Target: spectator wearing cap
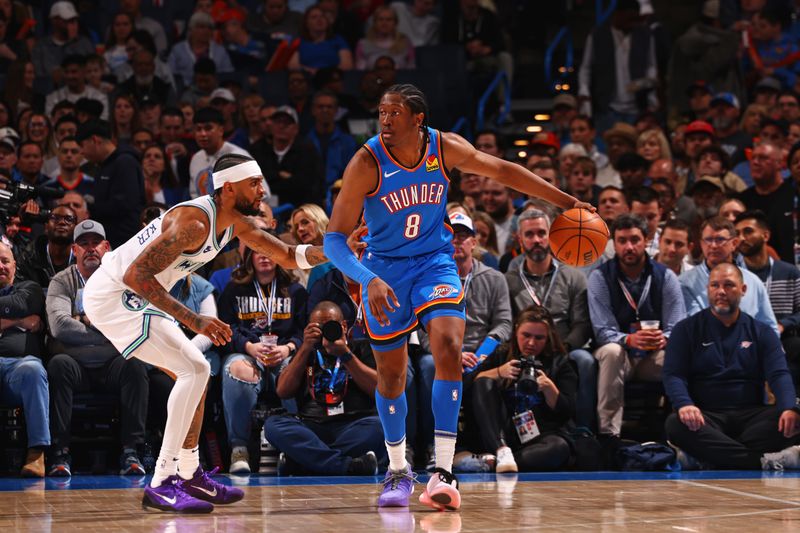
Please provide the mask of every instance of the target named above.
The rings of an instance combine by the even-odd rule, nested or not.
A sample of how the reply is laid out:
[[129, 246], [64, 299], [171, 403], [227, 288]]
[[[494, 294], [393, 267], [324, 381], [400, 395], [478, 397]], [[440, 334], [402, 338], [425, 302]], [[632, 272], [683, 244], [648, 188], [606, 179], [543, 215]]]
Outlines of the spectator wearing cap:
[[570, 122], [577, 114], [577, 99], [572, 95], [568, 93], [561, 93], [553, 98], [551, 119], [549, 123], [549, 129], [555, 133], [561, 146], [563, 146], [570, 142]]
[[222, 114], [224, 122], [223, 125], [224, 136], [226, 141], [244, 149], [250, 144], [246, 131], [243, 129], [237, 129], [237, 124], [236, 120], [238, 116], [237, 110], [238, 106], [236, 99], [232, 91], [226, 88], [217, 88], [210, 94], [210, 103], [211, 107], [218, 110]]
[[54, 83], [60, 83], [63, 75], [62, 68], [62, 63], [65, 58], [71, 55], [78, 55], [87, 56], [95, 52], [94, 47], [86, 36], [79, 35], [78, 14], [73, 4], [68, 1], [59, 1], [52, 4], [49, 14], [51, 33], [38, 39], [31, 52], [36, 77], [52, 77]]
[[280, 106], [271, 114], [272, 143], [263, 138], [252, 146], [253, 156], [259, 164], [272, 192], [278, 196], [279, 203], [297, 206], [311, 202], [323, 207], [326, 188], [322, 161], [314, 145], [309, 141], [299, 136], [299, 118], [294, 108], [290, 106]]
[[335, 93], [329, 90], [321, 90], [312, 97], [311, 112], [314, 119], [314, 125], [308, 133], [307, 138], [315, 147], [322, 160], [325, 174], [325, 186], [328, 190], [335, 181], [342, 177], [344, 170], [357, 148], [355, 140], [347, 133], [341, 130], [335, 121], [339, 110], [338, 99]]
[[696, 158], [700, 150], [715, 143], [715, 134], [713, 126], [705, 121], [697, 120], [691, 122], [685, 127], [683, 136], [684, 140], [685, 156], [690, 166], [689, 170], [684, 178], [680, 179], [676, 189], [679, 195], [686, 190], [694, 181], [695, 177], [691, 167], [692, 163]]
[[[212, 173], [217, 160], [223, 155], [232, 154], [239, 154], [251, 157], [250, 153], [240, 147], [224, 140], [224, 118], [219, 110], [212, 108], [202, 108], [194, 115], [194, 137], [199, 149], [191, 158], [189, 169], [190, 180], [189, 189], [191, 198], [209, 194], [213, 191]], [[262, 167], [262, 173], [267, 177], [267, 171]], [[269, 195], [269, 188], [266, 193]]]
[[607, 152], [610, 165], [619, 172], [617, 164], [621, 156], [628, 153], [635, 153], [638, 134], [634, 126], [622, 122], [618, 122], [604, 132], [603, 137], [607, 147]]
[[[742, 83], [740, 71], [736, 66], [737, 57], [741, 44], [741, 33], [727, 27], [720, 23], [720, 0], [707, 0], [703, 3], [700, 18], [681, 35], [677, 38], [672, 49], [666, 76], [669, 81], [665, 88], [668, 102], [668, 108], [679, 114], [690, 110], [688, 90], [693, 91], [690, 87], [698, 80], [704, 80], [707, 87], [713, 87], [717, 90], [728, 91], [738, 94], [742, 92]], [[697, 113], [692, 120], [707, 119]], [[708, 109], [709, 102], [705, 101], [705, 108]]]
[[75, 392], [103, 392], [118, 395], [120, 403], [120, 438], [123, 454], [121, 473], [144, 475], [145, 471], [137, 457], [136, 448], [143, 443], [147, 411], [149, 382], [146, 365], [135, 358], [125, 360], [107, 339], [93, 327], [83, 310], [82, 297], [85, 283], [99, 267], [104, 254], [110, 250], [103, 226], [94, 220], [85, 220], [74, 227], [72, 250], [76, 262], [53, 277], [47, 291], [46, 305], [50, 336], [50, 352], [55, 354], [48, 364], [51, 410], [50, 426], [53, 443], [48, 476], [71, 476], [71, 461], [69, 453], [73, 396]]
[[783, 91], [780, 81], [771, 76], [760, 79], [753, 88], [753, 104], [763, 105], [770, 109], [774, 107], [777, 102], [777, 97]]
[[55, 105], [60, 102], [65, 100], [75, 103], [81, 98], [90, 98], [103, 104], [103, 111], [102, 118], [107, 120], [108, 114], [108, 100], [106, 95], [102, 92], [86, 84], [85, 79], [85, 56], [75, 55], [71, 55], [64, 58], [61, 63], [61, 71], [63, 75], [64, 87], [55, 90], [47, 95], [45, 102], [45, 111], [47, 115], [51, 116]]
[[44, 234], [37, 236], [18, 256], [17, 279], [36, 282], [45, 292], [53, 276], [67, 268], [74, 260], [71, 247], [74, 229], [77, 222], [77, 217], [74, 211], [68, 206], [57, 206], [51, 212], [44, 227]]
[[154, 54], [145, 47], [133, 53], [130, 62], [134, 73], [117, 87], [116, 94], [131, 94], [140, 103], [145, 95], [158, 102], [162, 106], [168, 106], [175, 105], [177, 99], [174, 88], [167, 82], [155, 75], [156, 66]]
[[793, 37], [783, 30], [791, 19], [791, 13], [787, 6], [781, 5], [768, 5], [762, 3], [763, 8], [754, 15], [749, 31], [752, 42], [751, 46], [745, 49], [743, 56], [743, 68], [746, 74], [755, 79], [768, 75], [777, 78], [785, 88], [793, 88], [797, 80], [797, 76], [800, 69], [795, 57], [800, 51], [800, 47]]
[[727, 92], [716, 94], [711, 101], [711, 115], [717, 141], [731, 158], [734, 164], [744, 159], [744, 150], [752, 146], [752, 138], [740, 129], [740, 108], [739, 99], [732, 93]]
[[605, 23], [594, 30], [586, 39], [582, 61], [578, 72], [579, 88], [579, 98], [586, 107], [580, 110], [593, 115], [599, 130], [604, 132], [617, 122], [633, 123], [637, 115], [646, 109], [657, 109], [658, 101], [654, 88], [657, 81], [657, 71], [654, 42], [649, 28], [639, 24], [639, 4], [634, 0], [620, 0], [617, 4], [610, 23]]
[[555, 133], [548, 131], [543, 131], [535, 134], [530, 142], [531, 150], [534, 155], [545, 156], [549, 158], [554, 163], [556, 162], [560, 148], [560, 143]]
[[26, 477], [45, 477], [44, 449], [50, 445], [48, 379], [41, 359], [44, 355], [45, 303], [42, 289], [36, 282], [16, 280], [16, 263], [11, 249], [5, 244], [0, 244], [0, 339], [0, 401], [5, 405], [22, 406], [26, 422], [28, 453], [20, 474]]
[[81, 152], [88, 161], [98, 166], [94, 191], [93, 218], [104, 226], [108, 240], [113, 247], [118, 247], [140, 229], [140, 214], [145, 204], [144, 178], [138, 154], [132, 148], [125, 146], [117, 146], [111, 135], [109, 123], [103, 121], [93, 121], [82, 124], [79, 128], [77, 138], [81, 146]]
[[[796, 186], [793, 180], [784, 180], [781, 171], [783, 164], [782, 151], [773, 145], [764, 143], [754, 147], [750, 160], [750, 171], [754, 185], [740, 194], [739, 199], [750, 209], [759, 209], [766, 214], [768, 224], [771, 229], [769, 244], [775, 249], [782, 260], [794, 263], [795, 225], [792, 218], [796, 208]], [[791, 155], [797, 154], [797, 150], [792, 150]]]
[[714, 216], [718, 213], [720, 207], [725, 198], [724, 186], [720, 177], [709, 175], [701, 175], [688, 190], [687, 193], [694, 203], [698, 219], [697, 220], [702, 221]]
[[229, 56], [224, 47], [218, 44], [213, 40], [214, 22], [210, 15], [200, 11], [196, 11], [189, 20], [187, 38], [175, 44], [169, 54], [168, 63], [174, 74], [182, 78], [184, 86], [190, 86], [193, 81], [193, 71], [196, 61], [203, 57], [209, 57], [215, 64], [217, 73], [228, 73], [234, 70]]
[[744, 261], [744, 267], [755, 275], [764, 283], [778, 323], [781, 339], [795, 382], [800, 378], [800, 272], [794, 264], [770, 257], [767, 242], [770, 237], [771, 231], [765, 214], [757, 209], [739, 214], [734, 221], [737, 235], [740, 239], [738, 249]]
[[720, 178], [723, 187], [723, 191], [726, 196], [733, 196], [744, 191], [748, 187], [744, 179], [730, 170], [730, 159], [727, 153], [719, 145], [713, 144], [701, 148], [692, 162], [692, 174], [695, 176], [709, 176]]

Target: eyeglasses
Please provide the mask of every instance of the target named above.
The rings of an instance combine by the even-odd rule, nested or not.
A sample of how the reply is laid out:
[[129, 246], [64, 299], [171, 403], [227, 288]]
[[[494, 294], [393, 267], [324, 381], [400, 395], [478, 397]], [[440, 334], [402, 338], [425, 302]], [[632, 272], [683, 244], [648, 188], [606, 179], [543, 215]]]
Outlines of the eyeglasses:
[[710, 246], [712, 245], [721, 246], [729, 241], [734, 237], [727, 237], [729, 238], [721, 237], [705, 237], [707, 238], [702, 238], [702, 242]]
[[70, 215], [66, 215], [50, 214], [48, 218], [51, 221], [56, 223], [61, 222], [65, 222], [69, 224], [74, 224], [77, 222], [76, 217]]

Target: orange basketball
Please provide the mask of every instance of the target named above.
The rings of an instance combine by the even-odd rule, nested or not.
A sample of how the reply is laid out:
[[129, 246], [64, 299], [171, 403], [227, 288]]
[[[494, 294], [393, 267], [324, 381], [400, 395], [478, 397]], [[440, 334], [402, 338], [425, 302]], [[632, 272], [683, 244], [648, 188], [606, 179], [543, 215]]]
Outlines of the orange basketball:
[[574, 208], [566, 211], [557, 217], [552, 223], [549, 236], [551, 249], [556, 259], [566, 264], [577, 267], [589, 266], [597, 260], [604, 252], [609, 236], [608, 227], [598, 214], [585, 209]]

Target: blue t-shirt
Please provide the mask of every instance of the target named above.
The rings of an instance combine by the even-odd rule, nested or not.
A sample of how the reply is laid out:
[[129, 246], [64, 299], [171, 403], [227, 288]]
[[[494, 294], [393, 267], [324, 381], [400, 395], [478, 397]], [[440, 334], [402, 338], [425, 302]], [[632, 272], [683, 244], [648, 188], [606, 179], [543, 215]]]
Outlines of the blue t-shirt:
[[299, 47], [299, 54], [300, 62], [303, 66], [319, 69], [339, 66], [340, 60], [339, 55], [339, 51], [343, 49], [349, 49], [346, 42], [340, 35], [335, 35], [329, 39], [318, 43], [315, 43], [302, 39]]

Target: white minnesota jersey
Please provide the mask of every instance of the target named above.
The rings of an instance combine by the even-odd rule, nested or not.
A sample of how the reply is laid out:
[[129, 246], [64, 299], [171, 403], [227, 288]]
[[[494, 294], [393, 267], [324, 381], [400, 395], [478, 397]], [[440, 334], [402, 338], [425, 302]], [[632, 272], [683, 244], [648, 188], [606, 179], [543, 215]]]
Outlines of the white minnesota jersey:
[[[167, 213], [175, 208], [192, 206], [205, 212], [210, 222], [208, 235], [200, 248], [194, 253], [183, 253], [166, 269], [155, 276], [158, 282], [168, 291], [179, 281], [213, 259], [225, 246], [232, 238], [233, 226], [226, 229], [218, 241], [215, 229], [217, 216], [216, 207], [213, 200], [210, 196], [202, 196], [195, 199], [180, 203], [170, 209]], [[123, 285], [123, 278], [128, 268], [137, 257], [144, 252], [147, 246], [161, 234], [162, 216], [152, 221], [139, 232], [115, 250], [105, 254], [102, 259], [102, 270], [113, 280]]]

